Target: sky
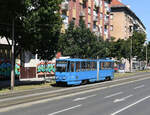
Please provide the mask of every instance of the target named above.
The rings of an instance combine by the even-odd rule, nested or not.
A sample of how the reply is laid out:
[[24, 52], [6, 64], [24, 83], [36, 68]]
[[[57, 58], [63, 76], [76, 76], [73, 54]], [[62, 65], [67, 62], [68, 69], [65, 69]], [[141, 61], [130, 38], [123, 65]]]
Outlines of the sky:
[[147, 36], [148, 41], [150, 41], [150, 0], [122, 0], [122, 3], [126, 4], [124, 5], [129, 5], [131, 10], [138, 16], [138, 18], [142, 21], [146, 28]]

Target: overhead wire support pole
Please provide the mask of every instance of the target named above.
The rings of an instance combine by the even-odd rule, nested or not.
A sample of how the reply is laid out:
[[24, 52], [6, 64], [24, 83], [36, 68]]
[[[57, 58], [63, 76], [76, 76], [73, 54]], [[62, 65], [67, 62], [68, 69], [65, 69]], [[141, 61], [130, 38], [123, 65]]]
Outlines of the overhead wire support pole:
[[131, 36], [131, 40], [130, 53], [130, 72], [132, 72], [132, 38]]
[[11, 90], [15, 89], [14, 88], [15, 78], [15, 74], [14, 69], [15, 71], [15, 66], [13, 65], [15, 65], [14, 61], [15, 63], [14, 58], [14, 49], [15, 45], [14, 32], [14, 27], [15, 21], [13, 20], [15, 20], [13, 16], [12, 23], [12, 42], [11, 55]]
[[147, 45], [147, 41], [146, 43], [146, 70], [147, 70], [148, 58]]

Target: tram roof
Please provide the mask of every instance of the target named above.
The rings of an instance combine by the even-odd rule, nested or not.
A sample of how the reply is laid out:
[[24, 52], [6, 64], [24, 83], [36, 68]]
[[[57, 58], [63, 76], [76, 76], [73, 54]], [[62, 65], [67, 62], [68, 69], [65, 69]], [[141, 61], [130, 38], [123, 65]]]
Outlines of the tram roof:
[[68, 58], [66, 59], [58, 59], [56, 60], [63, 61], [98, 61], [96, 60], [100, 61], [111, 62], [113, 62], [113, 60], [107, 59], [84, 59], [72, 58]]

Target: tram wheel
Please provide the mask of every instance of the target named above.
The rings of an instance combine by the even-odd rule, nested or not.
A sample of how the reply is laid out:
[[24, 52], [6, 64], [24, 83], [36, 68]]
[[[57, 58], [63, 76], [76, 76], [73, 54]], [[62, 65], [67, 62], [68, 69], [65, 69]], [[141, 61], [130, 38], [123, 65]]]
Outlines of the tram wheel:
[[88, 80], [82, 80], [82, 85], [84, 85], [88, 83], [90, 81]]
[[109, 76], [108, 77], [107, 76], [105, 80], [107, 81], [110, 81], [111, 79], [111, 77]]

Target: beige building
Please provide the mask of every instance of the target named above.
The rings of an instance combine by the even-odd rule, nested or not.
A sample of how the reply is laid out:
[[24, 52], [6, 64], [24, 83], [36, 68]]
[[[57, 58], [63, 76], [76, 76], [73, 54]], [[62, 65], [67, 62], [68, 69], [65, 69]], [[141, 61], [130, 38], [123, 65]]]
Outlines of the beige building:
[[111, 36], [116, 38], [115, 41], [119, 39], [126, 39], [130, 37], [128, 36], [132, 36], [134, 30], [135, 31], [139, 31], [145, 33], [146, 33], [146, 29], [142, 22], [141, 21], [131, 9], [127, 6], [121, 3], [120, 1], [116, 0], [112, 0], [111, 5], [110, 23], [110, 34]]

